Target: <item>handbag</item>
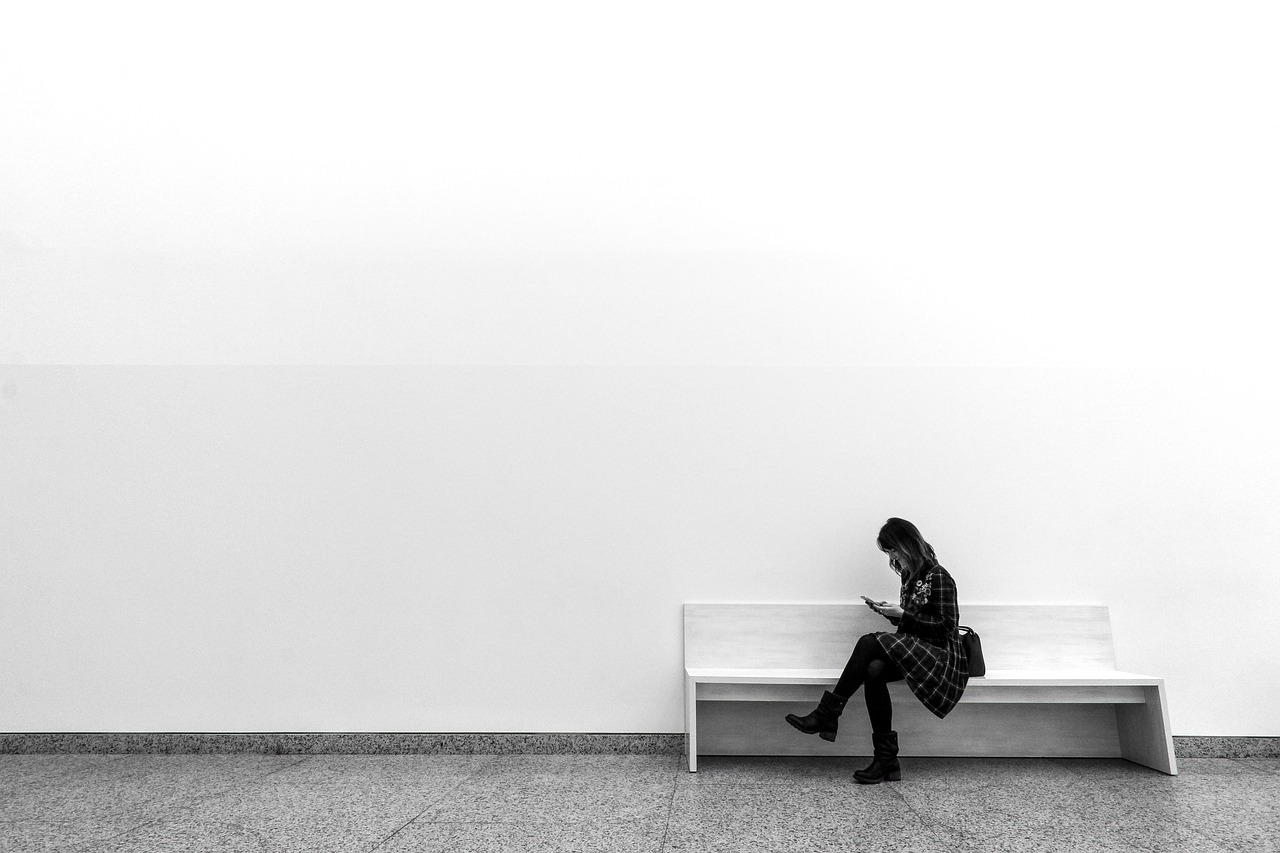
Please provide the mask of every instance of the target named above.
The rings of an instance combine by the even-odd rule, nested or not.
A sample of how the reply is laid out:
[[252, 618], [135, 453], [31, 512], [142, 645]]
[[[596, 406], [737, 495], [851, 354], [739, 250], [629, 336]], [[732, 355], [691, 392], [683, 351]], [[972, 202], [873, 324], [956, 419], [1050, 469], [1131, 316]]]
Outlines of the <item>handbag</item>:
[[982, 649], [980, 636], [971, 628], [967, 626], [959, 626], [960, 638], [968, 660], [968, 677], [980, 677], [985, 676], [986, 668]]

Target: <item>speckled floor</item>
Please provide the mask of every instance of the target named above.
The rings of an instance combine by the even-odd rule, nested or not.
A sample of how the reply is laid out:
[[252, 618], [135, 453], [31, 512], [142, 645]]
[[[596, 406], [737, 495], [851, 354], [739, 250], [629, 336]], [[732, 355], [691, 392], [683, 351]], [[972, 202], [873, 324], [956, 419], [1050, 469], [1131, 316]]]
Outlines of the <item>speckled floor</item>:
[[688, 774], [682, 757], [667, 755], [365, 756], [167, 755], [0, 755], [0, 850], [133, 851], [662, 851], [1277, 851], [1280, 847], [1280, 759], [1182, 759], [1180, 777], [1170, 777], [1119, 760], [905, 759], [903, 782], [866, 787], [853, 784], [849, 774], [866, 759], [702, 757], [698, 774]]

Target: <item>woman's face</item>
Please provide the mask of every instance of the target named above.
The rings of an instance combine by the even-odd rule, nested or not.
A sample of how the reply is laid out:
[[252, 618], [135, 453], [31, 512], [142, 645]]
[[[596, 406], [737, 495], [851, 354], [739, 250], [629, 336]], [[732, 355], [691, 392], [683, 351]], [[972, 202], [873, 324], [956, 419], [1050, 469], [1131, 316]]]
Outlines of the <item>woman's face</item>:
[[891, 569], [901, 577], [905, 569], [906, 562], [901, 552], [895, 549], [890, 549], [883, 552], [888, 556]]

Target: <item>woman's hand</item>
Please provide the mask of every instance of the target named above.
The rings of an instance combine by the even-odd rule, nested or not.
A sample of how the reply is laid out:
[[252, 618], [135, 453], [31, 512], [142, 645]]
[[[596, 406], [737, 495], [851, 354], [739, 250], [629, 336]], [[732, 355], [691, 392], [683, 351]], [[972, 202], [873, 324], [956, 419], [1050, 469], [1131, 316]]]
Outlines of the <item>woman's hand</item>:
[[881, 605], [869, 603], [869, 606], [879, 614], [891, 620], [896, 619], [901, 619], [905, 613], [900, 606], [886, 603]]

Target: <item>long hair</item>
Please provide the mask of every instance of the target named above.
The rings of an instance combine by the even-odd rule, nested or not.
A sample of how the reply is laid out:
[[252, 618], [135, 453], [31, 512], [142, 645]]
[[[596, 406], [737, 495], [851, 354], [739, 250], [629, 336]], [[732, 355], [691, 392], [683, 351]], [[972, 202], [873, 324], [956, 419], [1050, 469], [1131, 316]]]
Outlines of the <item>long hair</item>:
[[905, 567], [904, 578], [915, 575], [925, 569], [937, 566], [938, 562], [933, 548], [923, 538], [917, 526], [902, 518], [890, 517], [880, 530], [877, 539], [877, 545], [882, 551], [896, 550], [905, 556], [910, 565]]

